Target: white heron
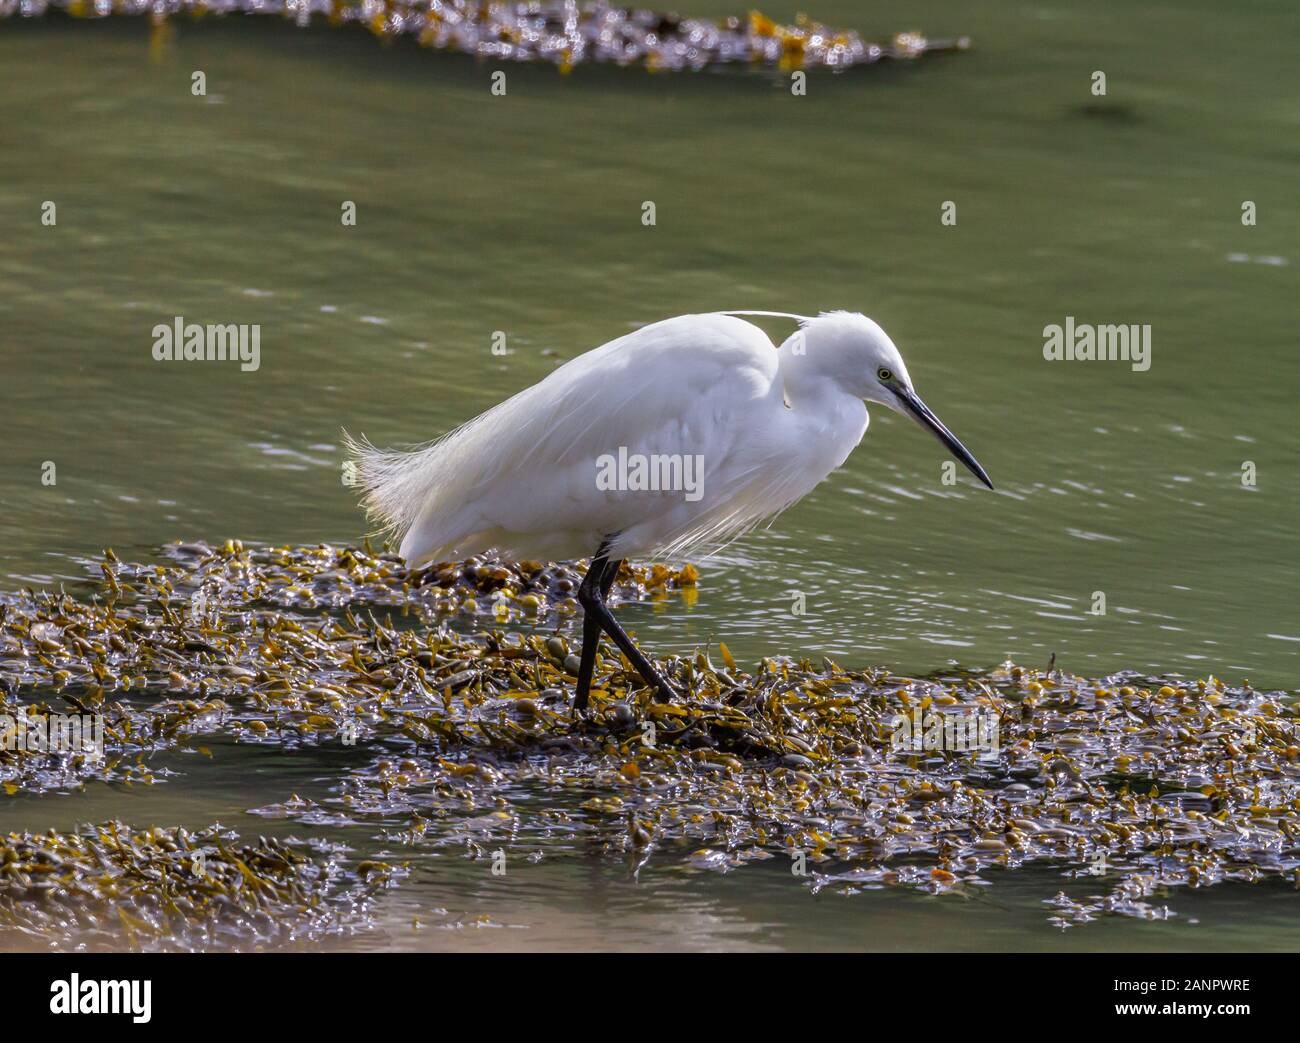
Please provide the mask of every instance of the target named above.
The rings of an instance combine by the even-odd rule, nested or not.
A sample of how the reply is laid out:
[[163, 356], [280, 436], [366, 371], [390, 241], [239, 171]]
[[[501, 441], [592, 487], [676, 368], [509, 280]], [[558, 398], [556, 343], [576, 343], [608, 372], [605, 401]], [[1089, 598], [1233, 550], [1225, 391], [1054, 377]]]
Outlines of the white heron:
[[[886, 406], [926, 426], [986, 487], [994, 488], [983, 467], [918, 397], [901, 355], [880, 326], [862, 314], [839, 311], [809, 317], [777, 312], [744, 311], [685, 315], [650, 324], [574, 358], [538, 382], [434, 442], [405, 451], [386, 451], [349, 439], [366, 508], [400, 540], [400, 553], [411, 567], [488, 552], [511, 559], [564, 560], [592, 556], [577, 597], [584, 611], [583, 640], [574, 706], [585, 710], [601, 631], [607, 632], [659, 699], [674, 692], [614, 618], [605, 600], [623, 559], [632, 556], [669, 557], [711, 551], [796, 503], [843, 463], [868, 429], [867, 401]], [[763, 331], [740, 315], [776, 316], [797, 320], [799, 329], [777, 348]]]

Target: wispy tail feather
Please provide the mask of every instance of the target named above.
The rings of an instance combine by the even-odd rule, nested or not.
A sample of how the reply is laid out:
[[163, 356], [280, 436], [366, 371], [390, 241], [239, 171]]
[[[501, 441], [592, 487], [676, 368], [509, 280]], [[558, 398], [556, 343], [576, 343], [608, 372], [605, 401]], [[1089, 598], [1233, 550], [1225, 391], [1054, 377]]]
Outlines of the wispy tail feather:
[[439, 441], [403, 450], [380, 450], [364, 437], [354, 438], [344, 430], [344, 446], [356, 470], [354, 483], [361, 491], [361, 501], [368, 518], [379, 523], [379, 534], [400, 542], [421, 514], [435, 483], [430, 473]]

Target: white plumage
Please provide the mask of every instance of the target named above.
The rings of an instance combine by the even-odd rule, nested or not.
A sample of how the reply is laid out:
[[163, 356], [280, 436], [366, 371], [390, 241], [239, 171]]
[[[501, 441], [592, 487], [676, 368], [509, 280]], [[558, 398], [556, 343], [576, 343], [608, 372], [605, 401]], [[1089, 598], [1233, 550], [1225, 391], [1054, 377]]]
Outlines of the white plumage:
[[[762, 329], [730, 313], [688, 315], [657, 322], [574, 358], [537, 383], [432, 443], [407, 451], [383, 451], [349, 438], [368, 511], [401, 540], [400, 552], [411, 566], [492, 551], [508, 559], [561, 560], [590, 556], [608, 538], [609, 558], [679, 556], [711, 550], [793, 504], [843, 462], [867, 429], [866, 398], [915, 415], [900, 398], [912, 385], [897, 350], [878, 325], [860, 314], [837, 312], [800, 320], [800, 329], [777, 349]], [[692, 499], [681, 489], [603, 488], [597, 476], [622, 449], [624, 457], [699, 459], [703, 481]]]

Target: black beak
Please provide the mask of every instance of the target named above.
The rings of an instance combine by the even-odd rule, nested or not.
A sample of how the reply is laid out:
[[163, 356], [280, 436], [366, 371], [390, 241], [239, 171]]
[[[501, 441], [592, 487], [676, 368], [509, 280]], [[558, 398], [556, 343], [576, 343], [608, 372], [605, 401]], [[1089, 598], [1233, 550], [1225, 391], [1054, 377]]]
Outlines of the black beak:
[[921, 424], [933, 432], [942, 444], [976, 477], [991, 490], [995, 488], [983, 468], [974, 457], [914, 392], [909, 389], [899, 387], [894, 390], [905, 410]]

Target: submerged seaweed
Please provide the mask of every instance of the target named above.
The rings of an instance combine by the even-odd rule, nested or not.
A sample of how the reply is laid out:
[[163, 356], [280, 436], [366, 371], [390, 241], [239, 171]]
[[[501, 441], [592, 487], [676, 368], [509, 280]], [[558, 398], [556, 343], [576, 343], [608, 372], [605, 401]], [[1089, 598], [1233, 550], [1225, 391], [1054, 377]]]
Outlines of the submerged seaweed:
[[[691, 870], [730, 871], [758, 859], [785, 858], [811, 890], [855, 891], [889, 885], [960, 895], [1022, 865], [1052, 866], [1103, 891], [1090, 901], [1053, 900], [1055, 924], [1083, 923], [1107, 912], [1147, 918], [1165, 915], [1150, 899], [1169, 888], [1274, 878], [1296, 881], [1300, 872], [1300, 765], [1295, 708], [1286, 697], [1207, 677], [1194, 683], [1119, 675], [1095, 680], [1015, 666], [915, 679], [772, 656], [745, 670], [725, 648], [657, 661], [682, 696], [671, 704], [657, 703], [621, 655], [599, 657], [589, 713], [571, 708], [577, 660], [564, 632], [581, 572], [569, 567], [471, 562], [407, 572], [397, 560], [356, 548], [246, 549], [233, 542], [220, 549], [174, 547], [172, 565], [127, 565], [107, 555], [100, 592], [89, 598], [27, 592], [0, 604], [0, 666], [5, 714], [50, 715], [53, 699], [104, 718], [104, 755], [96, 765], [41, 752], [0, 751], [0, 778], [10, 793], [99, 777], [114, 782], [165, 777], [169, 752], [220, 736], [271, 746], [363, 747], [372, 753], [362, 768], [351, 755], [330, 795], [317, 802], [292, 796], [255, 812], [311, 824], [354, 825], [413, 849], [481, 857], [491, 848], [560, 858], [578, 841], [638, 869], [651, 861]], [[625, 569], [616, 588], [622, 598], [692, 597], [695, 570]], [[486, 616], [528, 625], [467, 636], [449, 622]], [[953, 722], [979, 722], [978, 743], [954, 742]]]

